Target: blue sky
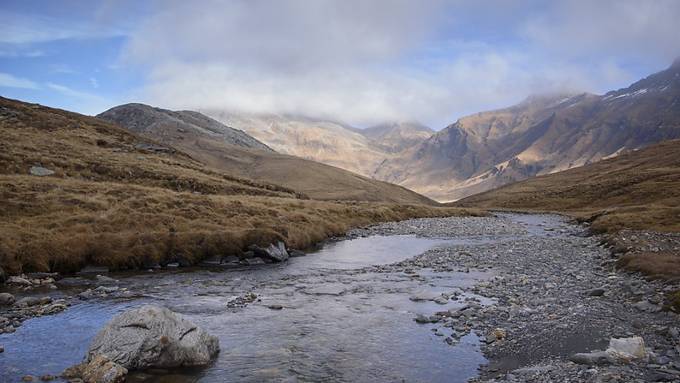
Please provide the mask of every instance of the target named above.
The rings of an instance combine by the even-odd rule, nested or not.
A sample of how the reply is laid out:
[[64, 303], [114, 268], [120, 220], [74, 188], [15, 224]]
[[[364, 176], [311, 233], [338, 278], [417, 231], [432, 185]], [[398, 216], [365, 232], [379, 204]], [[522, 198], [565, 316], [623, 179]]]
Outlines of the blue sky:
[[442, 0], [418, 1], [396, 0], [357, 1], [254, 0], [148, 1], [1, 1], [0, 6], [0, 95], [93, 115], [119, 103], [142, 102], [173, 109], [220, 109], [258, 113], [293, 113], [339, 120], [359, 126], [393, 120], [420, 120], [438, 130], [463, 115], [514, 104], [532, 93], [590, 91], [598, 94], [622, 86], [668, 66], [680, 53], [679, 2], [670, 0], [640, 1], [453, 1]]

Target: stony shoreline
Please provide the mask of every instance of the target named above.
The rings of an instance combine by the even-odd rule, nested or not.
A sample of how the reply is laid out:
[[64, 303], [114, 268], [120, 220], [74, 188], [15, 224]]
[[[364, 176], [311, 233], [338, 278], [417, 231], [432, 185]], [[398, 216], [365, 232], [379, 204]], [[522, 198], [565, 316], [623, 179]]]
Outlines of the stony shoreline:
[[[483, 353], [490, 363], [482, 368], [476, 382], [632, 382], [664, 381], [680, 382], [680, 317], [675, 313], [662, 310], [669, 294], [680, 288], [677, 283], [646, 280], [641, 276], [616, 269], [617, 259], [601, 236], [590, 236], [586, 227], [569, 223], [562, 217], [544, 215], [545, 222], [511, 222], [501, 214], [501, 220], [494, 218], [413, 220], [375, 226], [350, 232], [350, 236], [414, 234], [422, 236], [442, 237], [464, 235], [494, 235], [499, 241], [469, 245], [454, 245], [434, 249], [412, 259], [382, 268], [386, 271], [418, 273], [426, 269], [436, 271], [491, 271], [495, 274], [490, 280], [479, 283], [469, 291], [495, 301], [491, 306], [469, 301], [461, 308], [454, 311], [434, 313], [428, 318], [414, 318], [418, 322], [450, 335], [444, 339], [452, 344], [471, 331], [479, 336]], [[628, 363], [604, 362], [598, 366], [571, 362], [574, 354], [606, 349], [611, 338], [625, 338], [641, 335], [646, 346], [646, 358]]]

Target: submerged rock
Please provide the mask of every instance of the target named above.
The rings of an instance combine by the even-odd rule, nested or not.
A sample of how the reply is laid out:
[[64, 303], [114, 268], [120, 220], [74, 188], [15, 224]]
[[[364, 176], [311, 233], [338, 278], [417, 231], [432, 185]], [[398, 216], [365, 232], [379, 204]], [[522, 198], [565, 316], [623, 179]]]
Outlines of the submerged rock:
[[86, 383], [123, 383], [129, 370], [112, 361], [103, 355], [97, 355], [89, 361], [83, 363], [69, 368], [62, 373], [62, 377], [68, 379], [81, 379]]
[[41, 305], [48, 304], [52, 302], [52, 299], [49, 297], [24, 297], [16, 302], [16, 306], [25, 307]]
[[153, 367], [164, 368], [200, 365], [207, 364], [219, 351], [219, 340], [188, 320], [166, 308], [154, 305], [146, 305], [135, 309], [127, 311], [114, 317], [95, 337], [89, 348], [87, 357], [90, 362], [100, 355], [106, 356], [110, 361], [128, 369], [141, 369]]

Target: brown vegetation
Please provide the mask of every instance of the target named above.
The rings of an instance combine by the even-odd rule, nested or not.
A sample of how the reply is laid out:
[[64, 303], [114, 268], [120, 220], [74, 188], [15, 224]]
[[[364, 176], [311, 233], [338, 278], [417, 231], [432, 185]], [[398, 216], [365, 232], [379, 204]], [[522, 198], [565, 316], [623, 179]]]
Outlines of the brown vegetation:
[[[519, 182], [494, 190], [469, 197], [455, 203], [450, 206], [567, 213], [583, 221], [590, 222], [593, 231], [610, 234], [614, 249], [625, 246], [620, 244], [623, 240], [617, 233], [624, 229], [660, 232], [680, 232], [680, 140], [672, 140], [590, 165]], [[634, 271], [642, 272], [653, 277], [670, 278], [680, 276], [680, 254], [676, 251], [650, 251], [638, 249], [642, 244], [629, 243], [622, 252], [628, 252], [620, 260], [620, 265]]]
[[623, 267], [629, 270], [641, 272], [655, 278], [671, 278], [680, 276], [680, 255], [669, 252], [644, 252], [640, 253], [624, 254], [618, 261], [619, 266]]
[[[75, 271], [87, 264], [98, 264], [116, 268], [131, 268], [172, 261], [192, 263], [207, 257], [241, 254], [242, 250], [250, 243], [266, 244], [281, 239], [290, 247], [303, 248], [330, 236], [340, 234], [351, 227], [389, 220], [399, 220], [415, 217], [477, 213], [476, 209], [440, 208], [416, 204], [411, 205], [359, 202], [334, 202], [310, 200], [289, 188], [231, 176], [209, 168], [185, 154], [169, 149], [101, 120], [50, 108], [0, 98], [0, 265], [11, 273], [26, 271]], [[40, 177], [28, 174], [32, 166], [41, 166], [54, 171], [53, 175]]]
[[610, 159], [570, 170], [530, 179], [466, 198], [450, 206], [563, 212], [591, 222], [594, 230], [612, 233], [625, 228], [639, 230], [651, 230], [663, 232], [680, 232], [680, 140], [672, 140]]

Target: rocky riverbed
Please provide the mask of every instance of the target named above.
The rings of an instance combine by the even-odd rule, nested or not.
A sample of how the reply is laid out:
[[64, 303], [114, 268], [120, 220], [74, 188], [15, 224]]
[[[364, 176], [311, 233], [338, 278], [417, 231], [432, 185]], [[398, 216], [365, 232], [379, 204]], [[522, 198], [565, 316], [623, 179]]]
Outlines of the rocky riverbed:
[[[475, 381], [502, 382], [619, 382], [680, 381], [680, 317], [675, 313], [662, 310], [669, 295], [680, 288], [677, 284], [651, 281], [616, 269], [616, 259], [600, 237], [588, 235], [587, 228], [570, 224], [558, 216], [500, 215], [500, 219], [468, 219], [416, 220], [352, 231], [352, 235], [367, 235], [383, 232], [393, 234], [414, 233], [423, 236], [443, 236], [460, 231], [483, 233], [495, 229], [513, 236], [493, 243], [441, 247], [405, 261], [381, 269], [387, 272], [419, 272], [427, 268], [439, 272], [454, 270], [492, 270], [495, 276], [466, 290], [494, 300], [494, 305], [481, 305], [473, 302], [453, 312], [433, 313], [427, 322], [449, 329], [453, 342], [471, 331], [483, 338], [482, 350], [491, 362], [481, 368], [481, 377]], [[643, 358], [625, 363], [601, 360], [598, 365], [589, 365], [590, 361], [572, 362], [574, 354], [606, 349], [611, 338], [623, 338], [641, 336], [644, 340], [647, 355]]]
[[[18, 379], [24, 375], [58, 375], [59, 370], [79, 362], [97, 329], [117, 313], [146, 303], [160, 304], [184, 315], [217, 336], [223, 349], [214, 365], [195, 371], [160, 371], [129, 376], [132, 381], [160, 382], [172, 378], [175, 382], [262, 381], [363, 381], [520, 382], [615, 382], [680, 381], [680, 317], [664, 308], [669, 295], [680, 288], [671, 282], [654, 282], [616, 269], [616, 260], [603, 238], [589, 235], [587, 227], [575, 225], [560, 216], [503, 214], [493, 217], [420, 219], [356, 229], [305, 257], [293, 258], [284, 263], [225, 269], [181, 269], [135, 274], [63, 279], [46, 275], [24, 276], [31, 284], [11, 284], [18, 300], [29, 299], [36, 304], [0, 308], [0, 321], [13, 329], [0, 336], [0, 345], [7, 349], [0, 357], [0, 379]], [[611, 339], [640, 339], [644, 344], [643, 354], [624, 359], [588, 353], [609, 348]], [[60, 329], [71, 337], [49, 332], [54, 328]]]

